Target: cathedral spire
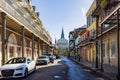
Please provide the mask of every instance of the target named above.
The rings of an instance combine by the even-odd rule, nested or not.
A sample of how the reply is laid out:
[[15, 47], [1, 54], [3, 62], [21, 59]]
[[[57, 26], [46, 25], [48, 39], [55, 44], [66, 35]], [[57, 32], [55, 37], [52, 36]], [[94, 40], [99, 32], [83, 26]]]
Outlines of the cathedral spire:
[[62, 38], [64, 38], [64, 31], [62, 27], [61, 39]]

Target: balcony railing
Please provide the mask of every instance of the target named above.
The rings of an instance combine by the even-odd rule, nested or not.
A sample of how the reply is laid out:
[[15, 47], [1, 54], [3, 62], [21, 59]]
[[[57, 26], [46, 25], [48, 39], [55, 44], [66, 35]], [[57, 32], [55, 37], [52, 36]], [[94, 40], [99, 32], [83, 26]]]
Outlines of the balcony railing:
[[[28, 16], [27, 14], [28, 17], [24, 17], [26, 16], [26, 13], [22, 6], [18, 3], [20, 2], [16, 2], [15, 0], [1, 0], [0, 5], [1, 10], [5, 11], [6, 13], [10, 15], [10, 17], [11, 17], [26, 28], [33, 33], [38, 37], [43, 39], [43, 35], [42, 37], [40, 32], [36, 27], [35, 29], [36, 25], [35, 23], [33, 26], [33, 23], [32, 25], [30, 20], [32, 20], [29, 16], [31, 15]], [[41, 28], [42, 28], [42, 26], [38, 26]], [[13, 4], [15, 5], [10, 5]]]
[[[120, 6], [120, 1], [118, 0], [116, 0], [115, 4], [113, 5], [109, 5], [107, 6], [111, 8], [107, 10], [106, 9], [102, 9], [102, 13], [101, 22], [103, 22], [107, 17], [108, 19], [108, 17], [116, 8]], [[111, 2], [111, 4], [112, 4], [112, 3]]]
[[31, 12], [32, 9], [33, 11], [32, 7], [27, 0], [25, 0], [19, 3], [24, 7], [24, 8], [26, 11]]
[[[104, 25], [102, 29], [102, 34], [104, 34], [109, 31], [113, 29], [117, 26], [117, 24], [113, 24], [106, 27]], [[101, 36], [101, 30], [100, 28], [97, 32], [97, 36]], [[101, 27], [102, 27], [102, 26], [101, 25]]]
[[70, 41], [75, 41], [75, 39], [73, 38], [69, 38]]
[[98, 6], [100, 4], [101, 0], [96, 0], [96, 5]]
[[95, 39], [96, 34], [94, 34], [90, 36], [87, 38], [90, 40]]

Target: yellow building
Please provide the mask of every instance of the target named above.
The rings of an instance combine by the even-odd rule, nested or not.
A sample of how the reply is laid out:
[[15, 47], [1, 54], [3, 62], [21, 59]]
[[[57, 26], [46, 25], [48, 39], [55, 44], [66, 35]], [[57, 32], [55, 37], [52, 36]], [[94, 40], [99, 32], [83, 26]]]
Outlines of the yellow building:
[[87, 50], [87, 60], [91, 62], [95, 62], [96, 52], [95, 39], [96, 23], [96, 22], [95, 18], [92, 17], [92, 13], [93, 13], [96, 7], [96, 5], [95, 1], [94, 1], [89, 9], [86, 14], [87, 22], [87, 33], [88, 37], [86, 46]]
[[35, 7], [32, 7], [31, 2], [31, 0], [1, 0], [0, 3], [0, 65], [4, 64], [7, 61], [11, 58], [16, 57], [20, 57], [29, 56], [33, 58], [34, 60], [40, 55], [45, 52], [47, 52], [51, 51], [51, 42], [52, 40], [50, 35], [45, 29], [42, 24], [40, 19], [39, 18], [39, 14], [35, 12]]

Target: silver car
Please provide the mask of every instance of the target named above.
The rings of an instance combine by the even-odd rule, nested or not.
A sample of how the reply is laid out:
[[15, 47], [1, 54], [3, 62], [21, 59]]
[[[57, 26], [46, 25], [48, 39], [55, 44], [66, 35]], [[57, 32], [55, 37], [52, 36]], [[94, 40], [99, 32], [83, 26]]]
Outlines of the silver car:
[[45, 55], [41, 55], [43, 56], [39, 56], [37, 59], [36, 64], [48, 64], [49, 62], [49, 57]]

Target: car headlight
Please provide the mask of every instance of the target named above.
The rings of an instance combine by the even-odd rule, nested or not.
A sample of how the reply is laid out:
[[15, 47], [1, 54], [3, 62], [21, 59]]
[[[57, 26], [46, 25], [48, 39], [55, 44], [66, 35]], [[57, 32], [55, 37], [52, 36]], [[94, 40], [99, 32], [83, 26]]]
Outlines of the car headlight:
[[18, 68], [15, 70], [23, 70], [23, 68]]

